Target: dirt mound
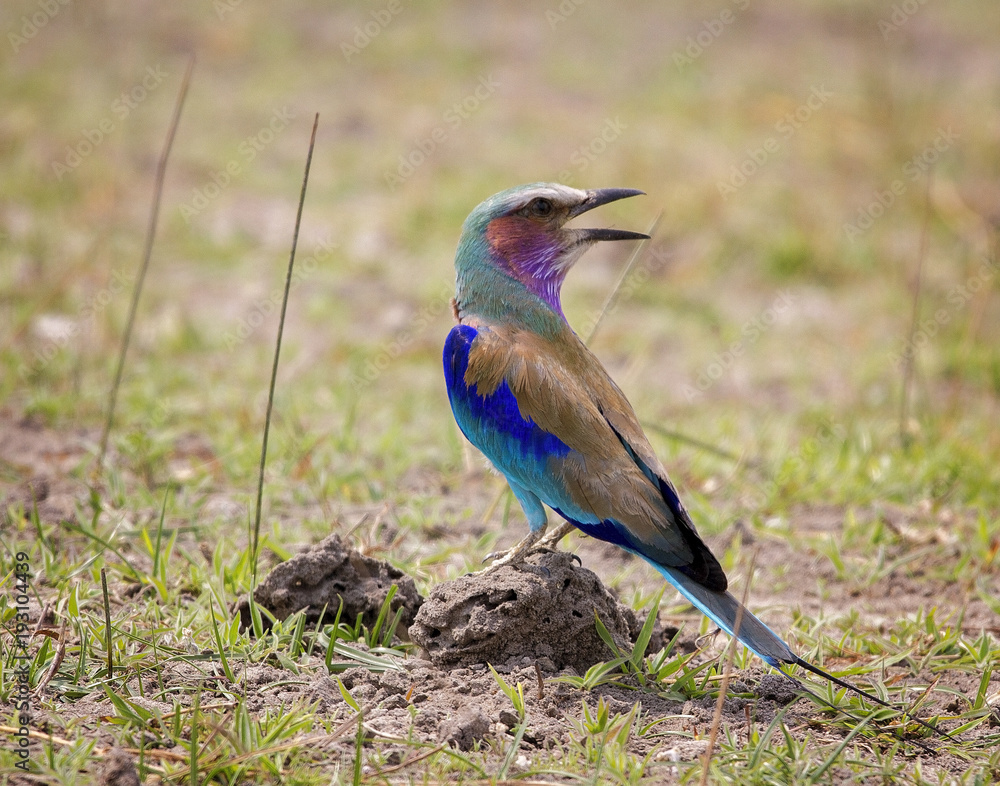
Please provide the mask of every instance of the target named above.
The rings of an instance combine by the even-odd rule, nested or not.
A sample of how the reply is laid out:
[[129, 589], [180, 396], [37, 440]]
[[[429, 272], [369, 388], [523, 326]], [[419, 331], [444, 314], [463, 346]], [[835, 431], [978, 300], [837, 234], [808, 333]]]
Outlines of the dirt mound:
[[113, 748], [104, 759], [99, 782], [100, 786], [141, 786], [141, 780], [139, 776], [135, 761], [129, 754], [120, 748]]
[[[446, 671], [424, 659], [405, 660], [402, 670], [376, 672], [354, 667], [339, 675], [344, 685], [367, 710], [366, 729], [384, 739], [417, 740], [427, 743], [445, 743], [462, 750], [470, 750], [477, 741], [485, 740], [497, 750], [509, 750], [511, 730], [521, 721], [512, 703], [502, 691], [497, 680], [482, 663]], [[665, 717], [679, 713], [683, 704], [653, 694], [641, 694], [616, 685], [602, 685], [589, 695], [549, 677], [539, 684], [533, 662], [498, 668], [508, 686], [522, 684], [526, 725], [521, 748], [531, 758], [534, 751], [569, 745], [574, 733], [566, 717], [579, 717], [584, 699], [592, 707], [603, 700], [611, 714], [628, 715], [639, 698], [648, 717]], [[320, 677], [308, 689], [308, 700], [322, 713], [331, 713], [345, 706], [335, 677]], [[644, 756], [655, 742], [636, 740]], [[412, 756], [412, 747], [400, 746], [400, 756]], [[283, 695], [279, 698], [288, 704], [291, 695]], [[737, 722], [744, 717], [741, 709]]]
[[534, 555], [521, 567], [504, 566], [491, 573], [467, 575], [437, 586], [422, 606], [410, 630], [411, 639], [425, 650], [429, 659], [436, 665], [449, 668], [487, 662], [497, 665], [528, 657], [548, 672], [571, 667], [582, 673], [593, 664], [613, 657], [598, 634], [594, 620], [596, 612], [618, 645], [629, 650], [638, 625], [633, 611], [619, 602], [592, 572], [576, 565], [571, 555], [559, 552]]
[[[312, 548], [275, 567], [253, 593], [256, 601], [281, 620], [302, 609], [306, 609], [307, 620], [315, 624], [326, 607], [326, 621], [332, 622], [342, 600], [344, 605], [341, 619], [352, 625], [360, 614], [365, 625], [373, 626], [391, 587], [395, 584], [397, 591], [390, 604], [392, 612], [403, 609], [398, 633], [405, 634], [423, 600], [416, 588], [413, 579], [386, 562], [374, 559], [344, 545], [339, 536], [334, 533]], [[244, 598], [238, 607], [243, 625], [248, 627], [251, 623], [248, 602]]]

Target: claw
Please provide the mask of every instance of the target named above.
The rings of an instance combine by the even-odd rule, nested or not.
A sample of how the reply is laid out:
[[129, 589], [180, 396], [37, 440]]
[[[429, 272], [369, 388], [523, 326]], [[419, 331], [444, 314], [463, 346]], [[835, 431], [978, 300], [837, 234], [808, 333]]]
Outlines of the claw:
[[486, 556], [484, 562], [493, 559], [492, 563], [480, 573], [487, 574], [505, 565], [519, 566], [531, 552], [536, 543], [541, 539], [545, 532], [544, 528], [540, 529], [529, 531], [528, 535], [506, 552], [493, 552]]
[[697, 648], [701, 648], [705, 642], [722, 632], [721, 628], [717, 626], [705, 633], [695, 638], [695, 645]]
[[582, 568], [582, 560], [576, 553], [568, 552], [561, 552], [557, 549], [552, 547], [541, 545], [535, 545], [530, 551], [531, 554], [540, 554], [545, 553], [549, 554], [566, 553], [573, 560], [575, 560]]
[[[542, 552], [557, 552], [556, 546], [563, 537], [574, 529], [573, 525], [566, 522], [547, 534], [544, 526], [536, 530], [529, 531], [528, 535], [506, 552], [492, 552], [483, 559], [483, 563], [493, 560], [491, 564], [480, 572], [489, 573], [505, 565], [517, 566], [524, 562], [525, 558], [533, 553]], [[576, 554], [571, 555], [582, 567], [582, 561]]]

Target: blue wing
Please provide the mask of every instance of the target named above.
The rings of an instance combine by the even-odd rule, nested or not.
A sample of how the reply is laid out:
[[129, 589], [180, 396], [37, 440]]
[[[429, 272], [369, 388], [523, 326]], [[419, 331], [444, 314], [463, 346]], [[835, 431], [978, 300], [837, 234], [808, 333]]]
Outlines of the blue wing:
[[[645, 559], [706, 615], [732, 635], [742, 605], [726, 590], [726, 579], [720, 565], [695, 532], [670, 483], [651, 468], [621, 434], [604, 418], [600, 418], [607, 435], [623, 447], [633, 473], [603, 474], [599, 482], [618, 483], [636, 491], [635, 476], [641, 476], [644, 491], [660, 502], [655, 516], [650, 516], [651, 509], [633, 496], [634, 505], [619, 506], [620, 515], [597, 515], [594, 510], [608, 510], [608, 505], [595, 486], [587, 486], [579, 479], [593, 471], [602, 473], [601, 457], [583, 456], [523, 413], [505, 376], [491, 392], [480, 394], [477, 383], [468, 381], [469, 353], [480, 331], [471, 325], [461, 324], [452, 329], [445, 343], [443, 358], [447, 389], [454, 416], [463, 433], [505, 476], [534, 530], [545, 525], [543, 502], [584, 533], [619, 546]], [[744, 608], [738, 633], [741, 641], [771, 665], [796, 659], [785, 643]]]
[[550, 456], [565, 456], [571, 449], [557, 437], [544, 431], [529, 419], [522, 417], [516, 399], [505, 380], [494, 392], [485, 396], [478, 393], [476, 384], [468, 385], [465, 380], [470, 348], [478, 333], [477, 329], [468, 325], [458, 325], [450, 332], [444, 348], [444, 363], [446, 383], [453, 412], [462, 431], [478, 448], [483, 442], [494, 449], [488, 450], [482, 448], [489, 458], [506, 456], [515, 461], [543, 461]]
[[546, 470], [549, 457], [565, 456], [571, 450], [559, 438], [541, 429], [531, 419], [522, 417], [515, 397], [505, 381], [489, 394], [480, 396], [475, 383], [467, 385], [466, 378], [470, 348], [478, 333], [474, 326], [458, 325], [450, 333], [445, 344], [443, 356], [446, 384], [453, 413], [460, 428], [468, 440], [483, 452], [499, 471], [503, 473], [525, 512], [533, 530], [545, 526], [546, 518], [540, 497], [533, 490], [541, 485], [553, 494], [557, 490]]
[[[462, 324], [452, 329], [446, 341], [443, 356], [446, 384], [454, 416], [463, 433], [504, 475], [525, 511], [532, 529], [544, 526], [545, 516], [542, 501], [549, 505], [562, 517], [589, 535], [638, 553], [649, 549], [636, 541], [621, 523], [612, 519], [604, 519], [577, 503], [567, 487], [566, 459], [579, 459], [565, 442], [542, 428], [529, 417], [524, 416], [506, 380], [502, 381], [491, 394], [481, 395], [475, 382], [467, 383], [469, 351], [478, 334], [476, 327]], [[661, 561], [680, 566], [691, 558], [682, 541], [675, 553], [657, 555]], [[632, 458], [647, 476], [652, 472], [626, 447]], [[671, 488], [670, 497], [677, 502]]]

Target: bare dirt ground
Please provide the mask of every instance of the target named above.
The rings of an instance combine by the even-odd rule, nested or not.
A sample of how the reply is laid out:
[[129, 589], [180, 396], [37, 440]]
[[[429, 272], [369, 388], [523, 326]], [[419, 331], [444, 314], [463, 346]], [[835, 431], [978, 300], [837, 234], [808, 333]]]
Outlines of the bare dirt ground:
[[[506, 739], [523, 719], [521, 770], [556, 755], [579, 736], [583, 700], [593, 707], [603, 701], [612, 716], [636, 712], [643, 723], [656, 721], [655, 732], [631, 738], [628, 751], [643, 756], [657, 750], [646, 774], [664, 782], [677, 778], [677, 764], [703, 754], [717, 701], [709, 695], [693, 700], [670, 696], [667, 685], [644, 690], [633, 676], [586, 692], [561, 681], [613, 656], [593, 626], [596, 611], [622, 649], [628, 651], [642, 623], [597, 576], [618, 574], [632, 558], [599, 542], [574, 536], [569, 543], [583, 567], [564, 552], [533, 556], [522, 570], [506, 567], [488, 575], [467, 575], [432, 587], [429, 597], [419, 596], [412, 580], [394, 567], [353, 550], [334, 535], [275, 568], [258, 589], [257, 600], [281, 618], [306, 607], [314, 620], [340, 595], [349, 602], [349, 613], [373, 622], [392, 583], [401, 589], [392, 607], [405, 609], [399, 634], [418, 645], [398, 667], [379, 672], [356, 666], [334, 676], [324, 672], [321, 653], [296, 674], [271, 664], [236, 664], [237, 682], [231, 683], [210, 653], [200, 668], [184, 663], [165, 664], [157, 682], [151, 678], [146, 693], [206, 681], [202, 702], [222, 701], [234, 692], [246, 694], [251, 712], [277, 712], [290, 705], [313, 704], [317, 714], [335, 725], [351, 714], [336, 677], [364, 709], [364, 730], [371, 740], [378, 739], [385, 768], [397, 766], [414, 756], [414, 740], [465, 751]], [[1000, 634], [996, 617], [964, 587], [933, 582], [908, 572], [894, 570], [862, 592], [845, 587], [822, 561], [777, 539], [759, 552], [752, 605], [777, 610], [764, 616], [779, 629], [788, 610], [855, 609], [873, 631], [934, 601], [942, 607], [964, 608], [963, 627]], [[47, 522], [68, 521], [88, 504], [88, 488], [72, 474], [90, 454], [92, 432], [60, 433], [28, 421], [16, 421], [0, 420], [0, 496], [4, 508], [36, 505], [40, 519]], [[768, 726], [781, 709], [789, 727], [816, 727], [825, 711], [799, 695], [791, 683], [756, 662], [735, 673], [722, 712], [723, 729], [746, 738]], [[115, 749], [115, 736], [105, 722], [115, 712], [109, 700], [84, 699], [63, 703], [54, 693], [44, 697], [58, 704], [60, 714], [88, 730], [102, 754], [102, 784], [138, 784], [130, 754]], [[724, 641], [695, 642], [696, 614], [661, 615], [648, 652], [656, 652], [683, 626], [674, 650], [679, 656], [704, 646], [699, 659], [720, 657]], [[843, 512], [831, 507], [798, 511], [792, 524], [804, 533], [831, 532], [843, 522]], [[920, 758], [925, 773], [961, 773], [967, 763], [957, 756], [929, 754], [912, 747], [909, 755]], [[949, 673], [917, 676], [966, 696], [977, 689], [978, 675]], [[350, 762], [355, 750], [353, 732], [316, 748], [315, 755]], [[521, 718], [488, 669], [487, 662], [511, 685], [523, 685], [526, 715]], [[821, 599], [813, 589], [797, 590], [789, 581], [773, 581], [776, 565], [789, 575], [811, 575], [826, 588]], [[110, 587], [115, 616], [128, 614], [136, 585], [117, 584]], [[919, 715], [929, 718], [948, 709], [940, 692], [920, 706]], [[889, 509], [865, 512], [905, 528], [906, 513]], [[36, 603], [39, 616], [52, 592], [41, 582]], [[151, 736], [147, 743], [168, 757], [169, 741]], [[172, 705], [136, 698], [137, 704], [169, 713]], [[908, 669], [887, 667], [880, 676], [888, 682]], [[648, 586], [650, 577], [638, 572], [629, 581]], [[990, 731], [982, 728], [963, 737], [971, 742]], [[134, 680], [128, 686], [139, 697], [144, 688]], [[36, 782], [15, 777], [11, 784]], [[724, 538], [711, 545], [724, 550]], [[888, 742], [865, 741], [876, 748]], [[241, 610], [248, 625], [245, 600]]]

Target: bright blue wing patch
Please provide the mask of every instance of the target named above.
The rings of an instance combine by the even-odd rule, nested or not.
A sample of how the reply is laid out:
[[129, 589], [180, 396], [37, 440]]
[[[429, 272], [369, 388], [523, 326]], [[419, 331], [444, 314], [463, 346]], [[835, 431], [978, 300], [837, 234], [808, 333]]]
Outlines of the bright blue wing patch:
[[[515, 396], [504, 380], [491, 395], [480, 395], [475, 384], [466, 384], [465, 377], [468, 368], [469, 352], [478, 334], [477, 328], [466, 325], [458, 325], [451, 330], [444, 346], [443, 361], [448, 394], [455, 418], [466, 437], [504, 474], [525, 510], [532, 528], [544, 525], [544, 512], [537, 500], [543, 502], [572, 524], [588, 535], [616, 545], [660, 564], [672, 567], [684, 573], [700, 574], [703, 568], [684, 564], [691, 556], [656, 550], [632, 537], [624, 525], [613, 519], [602, 520], [580, 500], [573, 499], [567, 488], [561, 469], [562, 460], [572, 451], [568, 445], [530, 420], [522, 417]], [[646, 465], [626, 442], [621, 440], [630, 458], [659, 490], [682, 528], [685, 517], [675, 491]], [[692, 530], [695, 542], [690, 544], [694, 554], [707, 550]]]
[[[541, 499], [561, 516], [588, 535], [633, 551], [639, 547], [619, 522], [612, 520], [601, 520], [570, 497], [554, 464], [570, 452], [570, 448], [555, 436], [543, 430], [532, 421], [521, 416], [515, 397], [505, 381], [491, 395], [479, 395], [475, 385], [467, 385], [465, 379], [470, 349], [478, 334], [477, 329], [467, 325], [458, 325], [451, 330], [444, 347], [443, 360], [448, 394], [455, 418], [466, 437], [505, 475], [512, 486], [525, 490]], [[659, 481], [644, 465], [639, 463], [654, 483]], [[633, 460], [640, 461], [627, 445]]]
[[[523, 418], [514, 395], [504, 380], [491, 395], [479, 395], [475, 384], [468, 386], [465, 381], [470, 348], [479, 331], [469, 325], [458, 325], [450, 332], [444, 347], [443, 358], [446, 383], [452, 410], [463, 433], [493, 461], [506, 475], [505, 458], [544, 461], [551, 457], [562, 457], [571, 450], [564, 442], [537, 426], [532, 420]], [[502, 454], [516, 449], [520, 456], [497, 455], [497, 449]]]

